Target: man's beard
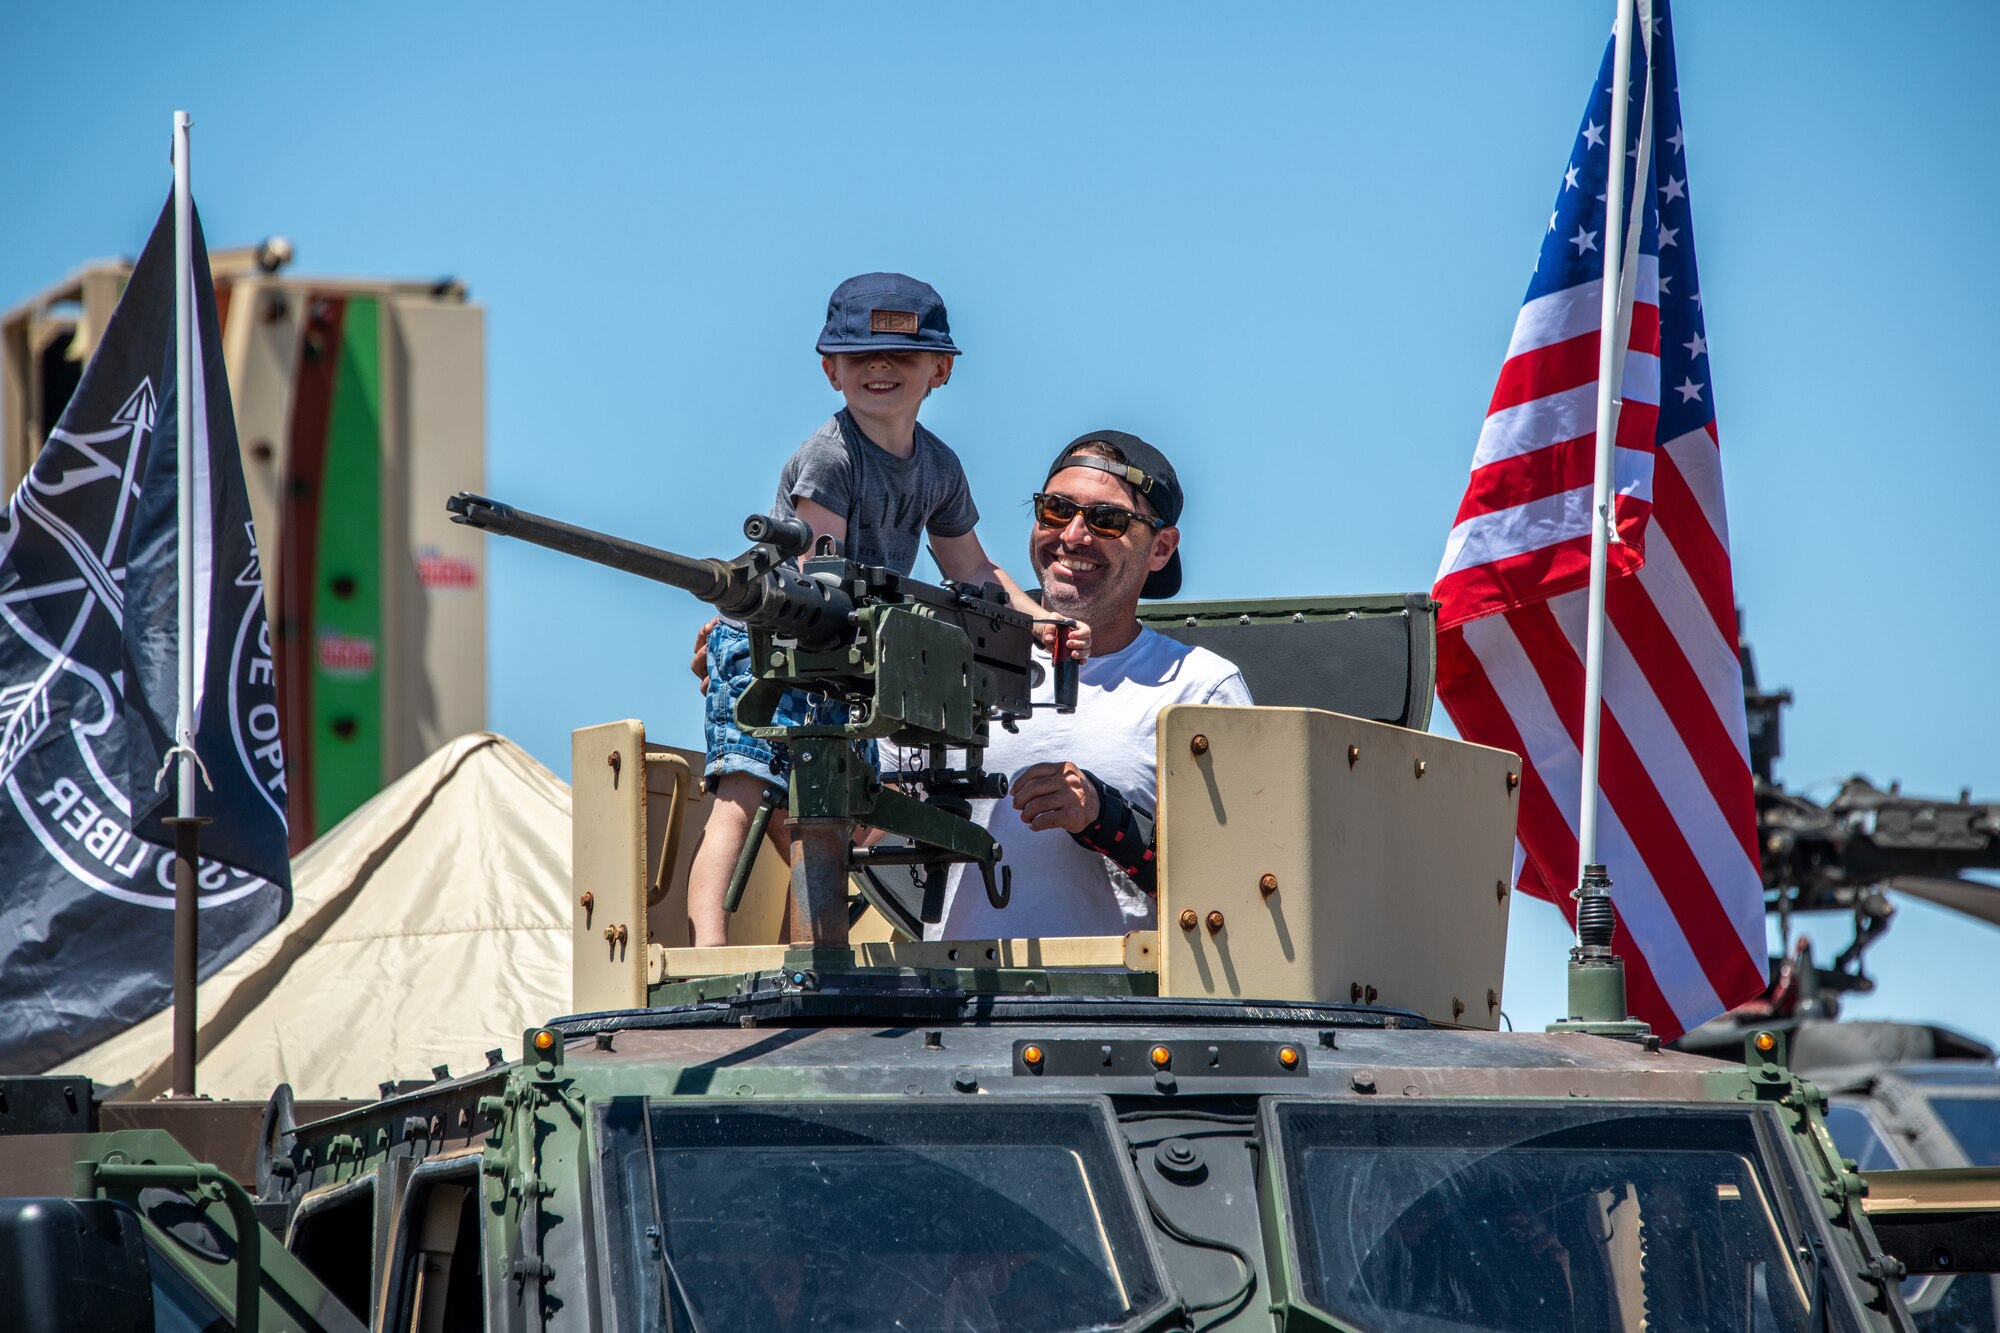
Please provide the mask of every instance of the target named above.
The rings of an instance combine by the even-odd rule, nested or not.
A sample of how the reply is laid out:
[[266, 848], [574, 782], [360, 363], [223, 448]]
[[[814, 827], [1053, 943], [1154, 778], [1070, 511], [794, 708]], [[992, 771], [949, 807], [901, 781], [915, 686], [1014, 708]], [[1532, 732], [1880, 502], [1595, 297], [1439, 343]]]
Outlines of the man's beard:
[[1095, 626], [1101, 621], [1108, 621], [1124, 600], [1119, 590], [1108, 584], [1099, 584], [1092, 593], [1084, 594], [1062, 586], [1052, 586], [1044, 564], [1036, 570], [1041, 586], [1041, 598], [1045, 609], [1059, 616]]

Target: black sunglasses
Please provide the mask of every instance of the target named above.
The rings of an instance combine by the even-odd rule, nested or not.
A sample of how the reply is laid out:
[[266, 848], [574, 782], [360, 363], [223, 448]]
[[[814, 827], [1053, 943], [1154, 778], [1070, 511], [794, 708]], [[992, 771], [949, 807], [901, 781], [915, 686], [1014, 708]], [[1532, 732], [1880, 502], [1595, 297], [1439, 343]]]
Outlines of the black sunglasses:
[[1036, 518], [1040, 527], [1057, 530], [1066, 528], [1080, 513], [1091, 533], [1110, 538], [1124, 537], [1134, 519], [1157, 530], [1165, 526], [1163, 521], [1120, 506], [1107, 503], [1081, 504], [1067, 497], [1049, 493], [1036, 493], [1032, 498]]

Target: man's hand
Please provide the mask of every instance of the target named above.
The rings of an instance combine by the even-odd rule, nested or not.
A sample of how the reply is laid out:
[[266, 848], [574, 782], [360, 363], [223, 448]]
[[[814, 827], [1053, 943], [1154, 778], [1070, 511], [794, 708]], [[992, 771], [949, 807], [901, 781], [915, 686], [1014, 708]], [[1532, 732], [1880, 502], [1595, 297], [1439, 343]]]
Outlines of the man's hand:
[[[1069, 657], [1079, 662], [1088, 659], [1091, 645], [1091, 627], [1083, 621], [1072, 621], [1066, 632], [1066, 649]], [[1044, 650], [1054, 656], [1057, 626], [1046, 621], [1040, 621], [1034, 627], [1038, 639]]]
[[1059, 829], [1072, 833], [1080, 832], [1097, 821], [1100, 811], [1096, 787], [1074, 762], [1036, 764], [1022, 771], [1010, 784], [1012, 803], [1030, 829], [1037, 831]]
[[720, 617], [713, 617], [699, 628], [694, 642], [690, 666], [690, 670], [698, 680], [700, 691], [705, 694], [708, 688], [708, 644], [711, 633], [719, 622]]

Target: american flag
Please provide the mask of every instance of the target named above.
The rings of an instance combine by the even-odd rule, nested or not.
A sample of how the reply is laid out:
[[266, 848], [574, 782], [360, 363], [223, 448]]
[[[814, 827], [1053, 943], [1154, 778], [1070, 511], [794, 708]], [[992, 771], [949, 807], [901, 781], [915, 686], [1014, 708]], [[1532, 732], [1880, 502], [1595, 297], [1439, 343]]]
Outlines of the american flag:
[[[1765, 985], [1765, 930], [1718, 439], [1691, 218], [1676, 72], [1666, 0], [1653, 0], [1633, 29], [1629, 142], [1621, 155], [1639, 239], [1627, 262], [1630, 313], [1614, 451], [1615, 537], [1609, 552], [1597, 853], [1612, 875], [1631, 1010], [1667, 1039], [1757, 994]], [[1556, 901], [1574, 921], [1588, 574], [1607, 181], [1613, 49], [1609, 43], [1557, 195], [1434, 588], [1439, 610], [1438, 695], [1463, 736], [1525, 756], [1515, 878], [1519, 890]]]

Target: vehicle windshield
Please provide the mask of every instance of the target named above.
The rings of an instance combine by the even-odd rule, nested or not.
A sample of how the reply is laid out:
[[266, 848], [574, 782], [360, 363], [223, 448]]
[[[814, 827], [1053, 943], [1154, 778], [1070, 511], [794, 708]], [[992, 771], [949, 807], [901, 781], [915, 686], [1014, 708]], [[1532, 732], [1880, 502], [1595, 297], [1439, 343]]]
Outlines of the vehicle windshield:
[[153, 1300], [155, 1333], [230, 1333], [235, 1326], [222, 1310], [181, 1273], [173, 1261], [166, 1256], [155, 1242], [149, 1239], [147, 1245], [151, 1289]]
[[2000, 1166], [2000, 1098], [1943, 1096], [1932, 1093], [1928, 1098], [1931, 1108], [1960, 1146], [1971, 1166]]
[[1326, 1312], [1357, 1327], [1423, 1330], [1576, 1330], [1701, 1329], [1769, 1333], [1806, 1328], [1811, 1291], [1797, 1266], [1758, 1165], [1761, 1154], [1747, 1115], [1513, 1108], [1495, 1113], [1394, 1107], [1361, 1115], [1295, 1102], [1277, 1109], [1305, 1297]]
[[600, 1114], [608, 1147], [606, 1188], [631, 1224], [618, 1263], [643, 1328], [725, 1333], [735, 1330], [1069, 1330], [1120, 1326], [1163, 1301], [1163, 1291], [1103, 1109], [1095, 1102], [965, 1107], [911, 1100], [891, 1105], [868, 1102], [768, 1105], [608, 1104]]

